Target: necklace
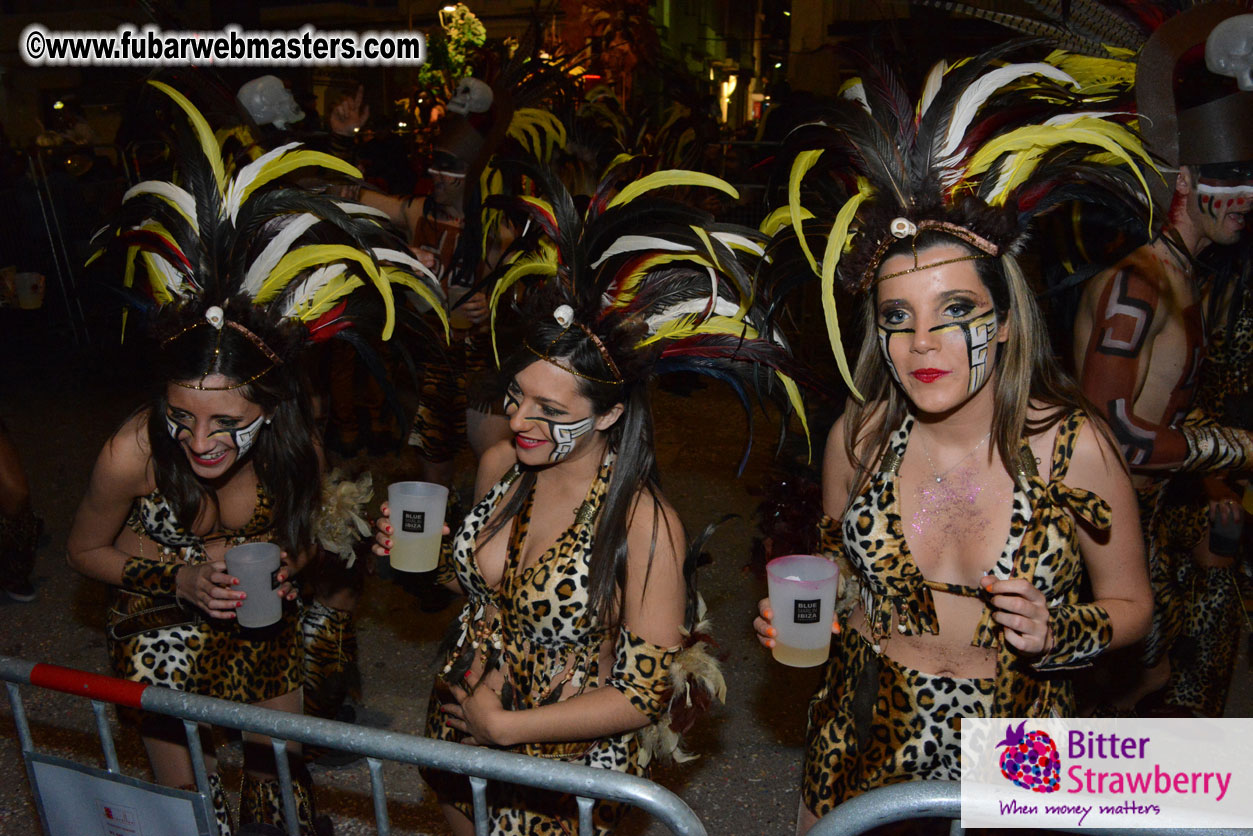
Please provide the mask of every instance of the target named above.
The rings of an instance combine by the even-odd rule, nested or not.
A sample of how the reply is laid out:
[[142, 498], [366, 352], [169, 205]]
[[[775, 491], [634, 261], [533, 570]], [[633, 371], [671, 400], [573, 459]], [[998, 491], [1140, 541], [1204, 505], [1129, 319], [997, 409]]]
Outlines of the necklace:
[[980, 439], [972, 449], [942, 473], [938, 473], [930, 456], [928, 447], [925, 437], [921, 439], [924, 453], [927, 459], [936, 483], [941, 483], [944, 478], [978, 450], [990, 437], [991, 431]]

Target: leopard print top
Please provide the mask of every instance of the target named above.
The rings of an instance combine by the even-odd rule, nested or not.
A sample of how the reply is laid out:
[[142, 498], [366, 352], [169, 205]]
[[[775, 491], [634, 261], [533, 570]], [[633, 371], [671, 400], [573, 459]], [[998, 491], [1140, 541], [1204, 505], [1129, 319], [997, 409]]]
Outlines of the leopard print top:
[[[480, 573], [473, 557], [477, 537], [521, 472], [516, 465], [472, 510], [452, 544], [452, 568], [469, 599], [454, 628], [453, 645], [445, 660], [443, 675], [453, 680], [472, 664], [475, 652], [490, 666], [499, 666], [507, 680], [501, 696], [512, 710], [523, 710], [569, 698], [602, 683], [621, 691], [637, 709], [655, 721], [665, 712], [669, 668], [680, 647], [666, 648], [652, 645], [623, 626], [618, 631], [615, 662], [611, 671], [601, 672], [600, 649], [610, 633], [589, 608], [589, 566], [597, 516], [609, 483], [615, 456], [611, 451], [605, 458], [572, 524], [534, 564], [518, 571], [530, 517], [533, 493], [528, 494], [512, 525], [504, 572], [499, 587], [491, 587]], [[532, 744], [536, 752], [553, 758], [553, 744]]]
[[[1062, 419], [1053, 452], [1049, 482], [1039, 476], [1029, 447], [1024, 440], [1013, 497], [1009, 538], [992, 571], [1000, 578], [1029, 577], [1048, 602], [1055, 645], [1052, 653], [1029, 664], [1002, 641], [1000, 629], [986, 606], [972, 639], [972, 645], [998, 649], [998, 674], [993, 716], [1036, 716], [1045, 703], [1055, 703], [1064, 694], [1049, 694], [1049, 681], [1034, 674], [1083, 666], [1107, 647], [1113, 635], [1107, 615], [1099, 606], [1078, 603], [1084, 573], [1075, 526], [1075, 516], [1097, 529], [1109, 529], [1110, 506], [1092, 492], [1067, 486], [1064, 481], [1084, 415], [1076, 410]], [[819, 524], [824, 550], [834, 558], [850, 564], [860, 584], [872, 640], [888, 637], [893, 621], [901, 634], [939, 633], [932, 592], [937, 589], [958, 594], [972, 594], [968, 588], [925, 580], [908, 549], [898, 508], [899, 468], [914, 421], [909, 415], [892, 437], [879, 471], [851, 502], [839, 528], [828, 516]]]
[[258, 481], [256, 506], [250, 519], [240, 529], [225, 529], [209, 538], [192, 533], [176, 519], [173, 509], [158, 490], [134, 500], [126, 525], [139, 536], [146, 536], [160, 546], [163, 555], [191, 563], [200, 563], [207, 559], [204, 547], [206, 539], [222, 539], [232, 545], [267, 538], [273, 525], [272, 513], [273, 501]]

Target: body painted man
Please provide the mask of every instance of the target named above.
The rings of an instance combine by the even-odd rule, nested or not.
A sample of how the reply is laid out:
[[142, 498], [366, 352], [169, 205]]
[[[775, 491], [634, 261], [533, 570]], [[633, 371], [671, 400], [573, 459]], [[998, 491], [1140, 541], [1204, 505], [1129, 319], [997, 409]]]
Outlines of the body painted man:
[[[1253, 206], [1253, 164], [1253, 93], [1234, 92], [1199, 103], [1176, 101], [1176, 90], [1192, 96], [1213, 89], [1213, 79], [1175, 86], [1187, 60], [1226, 11], [1204, 6], [1164, 23], [1145, 46], [1137, 63], [1136, 84], [1142, 133], [1153, 151], [1165, 161], [1165, 183], [1174, 188], [1157, 198], [1170, 209], [1159, 235], [1092, 279], [1085, 287], [1074, 330], [1074, 353], [1083, 390], [1105, 414], [1136, 477], [1155, 600], [1154, 622], [1143, 652], [1144, 676], [1116, 702], [1125, 709], [1171, 680], [1171, 650], [1189, 618], [1189, 609], [1239, 606], [1238, 598], [1215, 599], [1192, 595], [1190, 579], [1198, 573], [1231, 572], [1204, 547], [1207, 523], [1204, 517], [1183, 528], [1166, 511], [1166, 489], [1178, 474], [1224, 474], [1247, 470], [1253, 462], [1253, 434], [1218, 424], [1193, 406], [1205, 353], [1204, 286], [1194, 258], [1209, 246], [1234, 244], [1244, 231], [1247, 213]], [[1190, 662], [1172, 674], [1177, 680], [1207, 675]], [[1201, 64], [1191, 76], [1209, 75]]]

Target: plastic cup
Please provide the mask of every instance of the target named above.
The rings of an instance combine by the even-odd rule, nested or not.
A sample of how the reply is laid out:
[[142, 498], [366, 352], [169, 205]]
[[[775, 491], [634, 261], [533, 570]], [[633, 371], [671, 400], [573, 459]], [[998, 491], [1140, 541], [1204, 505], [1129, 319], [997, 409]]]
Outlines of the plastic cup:
[[826, 558], [807, 555], [790, 555], [777, 558], [766, 564], [770, 604], [773, 611], [773, 625], [777, 631], [773, 655], [778, 662], [794, 667], [813, 667], [823, 664], [829, 656], [838, 574], [838, 567]]
[[45, 288], [45, 278], [42, 274], [31, 272], [22, 272], [15, 275], [15, 293], [18, 307], [27, 310], [39, 309], [43, 304]]
[[265, 627], [278, 621], [282, 613], [282, 599], [274, 592], [280, 585], [275, 578], [280, 566], [280, 548], [277, 544], [266, 542], [252, 542], [233, 547], [225, 553], [226, 572], [239, 580], [237, 590], [245, 593], [246, 597], [236, 611], [237, 621], [242, 627], [253, 628]]
[[389, 513], [392, 527], [390, 555], [392, 569], [405, 572], [425, 572], [434, 570], [438, 564], [441, 540], [449, 488], [433, 483], [410, 481], [390, 484], [388, 490]]

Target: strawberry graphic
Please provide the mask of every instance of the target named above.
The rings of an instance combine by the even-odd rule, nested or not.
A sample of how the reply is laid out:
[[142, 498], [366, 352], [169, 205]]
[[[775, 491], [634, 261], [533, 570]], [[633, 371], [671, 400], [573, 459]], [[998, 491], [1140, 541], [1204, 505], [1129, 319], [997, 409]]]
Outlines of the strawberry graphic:
[[1014, 784], [1034, 792], [1049, 793], [1059, 790], [1060, 772], [1060, 760], [1057, 746], [1046, 732], [1036, 730], [1025, 732], [1025, 721], [1015, 729], [1011, 725], [1007, 726], [1005, 739], [996, 745], [1006, 747], [1001, 754], [999, 763], [1003, 776]]

